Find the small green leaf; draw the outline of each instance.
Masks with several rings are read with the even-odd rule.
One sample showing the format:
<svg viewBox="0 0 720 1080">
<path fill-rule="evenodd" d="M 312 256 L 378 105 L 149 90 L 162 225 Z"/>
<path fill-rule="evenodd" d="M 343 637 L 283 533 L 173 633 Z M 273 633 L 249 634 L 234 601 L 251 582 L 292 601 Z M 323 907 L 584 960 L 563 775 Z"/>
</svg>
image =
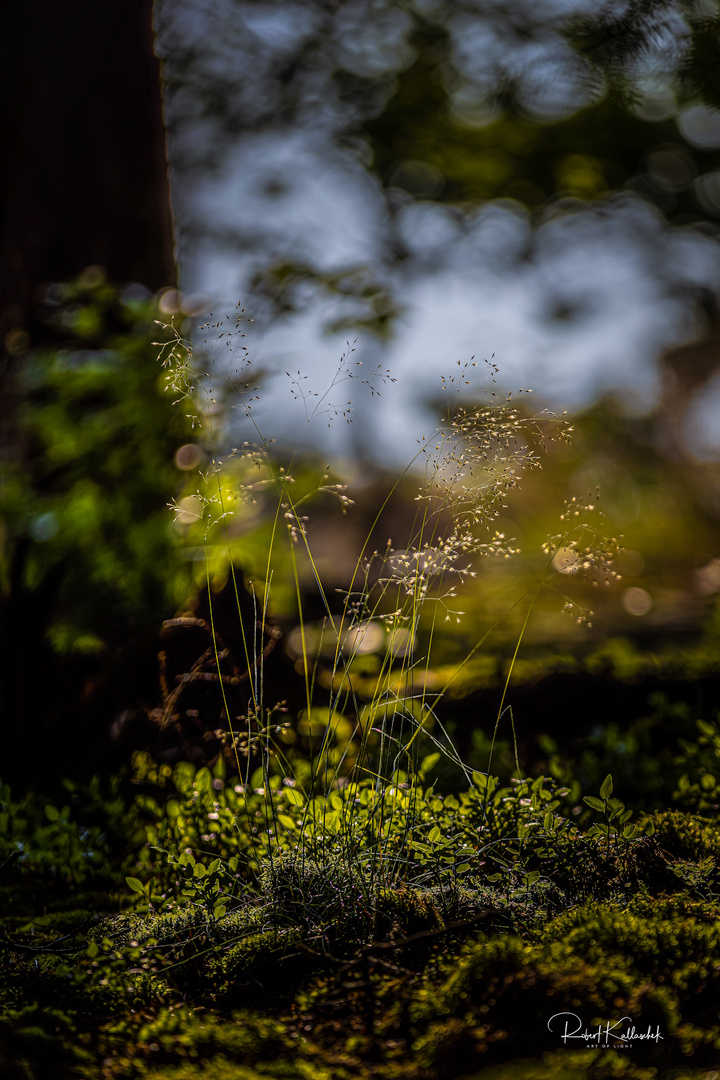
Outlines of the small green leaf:
<svg viewBox="0 0 720 1080">
<path fill-rule="evenodd" d="M 54 806 L 50 804 L 45 806 L 45 814 L 49 822 L 55 822 L 59 820 L 60 815 L 58 809 Z"/>
<path fill-rule="evenodd" d="M 207 872 L 203 864 L 197 862 L 193 868 L 193 877 L 200 879 L 205 877 Z"/>
<path fill-rule="evenodd" d="M 221 903 L 213 907 L 213 914 L 214 918 L 219 919 L 223 917 L 226 913 L 226 908 L 225 904 Z"/>
<path fill-rule="evenodd" d="M 584 802 L 593 809 L 601 812 L 605 812 L 605 806 L 604 802 L 597 798 L 592 796 L 587 796 L 583 798 Z"/>
<path fill-rule="evenodd" d="M 442 839 L 442 833 L 439 827 L 435 826 L 435 827 L 431 829 L 428 835 L 428 838 L 430 842 L 434 843 Z"/>
<path fill-rule="evenodd" d="M 207 871 L 208 875 L 214 874 L 218 869 L 220 867 L 221 861 L 218 857 L 208 866 Z"/>
<path fill-rule="evenodd" d="M 435 752 L 428 755 L 423 759 L 419 769 L 419 774 L 421 778 L 423 778 L 432 771 L 442 756 L 439 752 Z"/>
<path fill-rule="evenodd" d="M 550 812 L 546 813 L 543 821 L 543 827 L 546 832 L 549 832 L 553 830 L 554 822 L 554 817 L 553 813 L 549 811 Z"/>
<path fill-rule="evenodd" d="M 305 801 L 301 792 L 292 788 L 285 788 L 285 797 L 290 804 L 296 806 L 302 806 Z"/>
<path fill-rule="evenodd" d="M 280 813 L 278 816 L 278 820 L 279 824 L 283 826 L 283 828 L 293 831 L 297 828 L 295 820 L 288 815 Z"/>
<path fill-rule="evenodd" d="M 203 767 L 196 774 L 193 786 L 200 793 L 210 790 L 212 783 L 212 776 L 210 772 L 207 768 Z"/>
<path fill-rule="evenodd" d="M 605 800 L 609 799 L 613 791 L 613 782 L 611 774 L 608 774 L 601 786 L 600 793 L 601 798 Z"/>
<path fill-rule="evenodd" d="M 86 956 L 92 959 L 97 955 L 99 951 L 99 947 L 96 941 L 91 940 L 88 945 L 85 951 Z"/>
<path fill-rule="evenodd" d="M 145 888 L 142 882 L 138 879 L 134 877 L 125 877 L 126 883 L 133 891 L 145 896 Z"/>
<path fill-rule="evenodd" d="M 540 871 L 534 871 L 527 874 L 526 879 L 526 884 L 528 887 L 534 884 L 540 877 Z"/>
</svg>

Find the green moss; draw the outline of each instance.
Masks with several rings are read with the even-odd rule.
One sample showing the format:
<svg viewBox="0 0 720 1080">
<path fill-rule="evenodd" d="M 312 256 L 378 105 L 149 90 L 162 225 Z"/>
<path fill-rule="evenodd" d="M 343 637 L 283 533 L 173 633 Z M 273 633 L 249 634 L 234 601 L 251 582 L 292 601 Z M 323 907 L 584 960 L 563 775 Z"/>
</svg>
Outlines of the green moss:
<svg viewBox="0 0 720 1080">
<path fill-rule="evenodd" d="M 709 857 L 717 860 L 720 856 L 720 829 L 717 823 L 709 819 L 677 811 L 664 811 L 655 813 L 647 818 L 654 825 L 657 838 L 662 848 L 675 857 L 683 859 L 699 860 Z"/>
<path fill-rule="evenodd" d="M 408 936 L 428 930 L 440 928 L 445 924 L 437 903 L 438 897 L 431 891 L 403 887 L 394 889 L 382 888 L 375 895 L 376 915 L 375 928 L 376 934 L 384 938 L 388 933 Z"/>
<path fill-rule="evenodd" d="M 678 910 L 679 905 L 656 900 L 651 905 L 646 899 L 623 907 L 589 904 L 560 916 L 546 927 L 543 938 L 543 954 L 556 964 L 573 957 L 583 957 L 590 966 L 596 965 L 600 970 L 609 960 L 640 976 L 652 978 L 655 983 L 669 983 L 679 994 L 708 990 L 708 983 L 720 979 L 720 924 L 715 906 L 687 905 L 685 911 Z"/>
<path fill-rule="evenodd" d="M 307 959 L 294 948 L 302 939 L 303 933 L 298 927 L 282 930 L 269 930 L 246 936 L 235 945 L 216 951 L 211 957 L 207 965 L 207 976 L 222 997 L 243 990 L 253 992 L 279 992 L 290 987 L 295 988 L 296 982 L 307 970 Z"/>
<path fill-rule="evenodd" d="M 32 920 L 11 912 L 3 923 L 15 948 L 2 957 L 0 1063 L 11 1080 L 97 1080 L 97 1060 L 104 1060 L 104 1079 L 235 1077 L 317 1077 L 338 1080 L 374 1075 L 380 1080 L 450 1080 L 476 1072 L 552 1080 L 583 1074 L 611 1078 L 670 1080 L 679 1064 L 712 1062 L 720 1051 L 720 894 L 716 870 L 718 830 L 713 820 L 673 810 L 644 816 L 654 835 L 622 837 L 623 823 L 608 836 L 588 833 L 562 814 L 558 786 L 530 780 L 506 788 L 478 783 L 457 797 L 423 794 L 413 828 L 425 846 L 423 867 L 434 866 L 432 845 L 454 835 L 463 846 L 463 875 L 392 877 L 385 861 L 343 856 L 343 836 L 326 837 L 325 858 L 319 841 L 311 857 L 299 847 L 262 862 L 254 885 L 215 864 L 176 855 L 168 870 L 180 884 L 165 900 L 157 895 L 158 883 L 148 879 L 154 908 L 137 892 L 118 899 L 139 906 L 97 919 L 91 911 L 119 903 L 108 892 L 71 893 L 58 877 L 47 910 Z M 588 1025 L 627 1014 L 638 1025 L 660 1025 L 665 1045 L 625 1055 L 622 1069 L 605 1055 L 565 1050 L 547 1029 L 548 1017 L 570 1009 Z M 202 789 L 183 812 L 199 833 L 209 810 Z M 25 895 L 37 906 L 46 898 L 25 878 Z"/>
<path fill-rule="evenodd" d="M 630 1056 L 613 1051 L 595 1050 L 574 1051 L 563 1049 L 555 1052 L 550 1051 L 543 1054 L 542 1059 L 519 1060 L 482 1070 L 482 1080 L 576 1080 L 580 1077 L 590 1080 L 659 1080 L 657 1067 L 638 1065 Z M 670 1074 L 683 1080 L 707 1080 L 708 1070 L 683 1067 L 682 1072 Z M 463 1080 L 477 1080 L 474 1075 Z"/>
</svg>

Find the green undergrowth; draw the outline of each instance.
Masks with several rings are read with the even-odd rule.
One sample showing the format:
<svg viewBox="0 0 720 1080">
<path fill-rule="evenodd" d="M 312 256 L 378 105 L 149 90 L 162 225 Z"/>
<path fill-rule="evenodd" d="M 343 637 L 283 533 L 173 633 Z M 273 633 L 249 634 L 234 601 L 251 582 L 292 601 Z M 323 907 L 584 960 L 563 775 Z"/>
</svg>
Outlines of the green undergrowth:
<svg viewBox="0 0 720 1080">
<path fill-rule="evenodd" d="M 2 823 L 0 1074 L 13 1078 L 180 1078 L 355 1077 L 452 1079 L 477 1075 L 562 1080 L 570 1076 L 709 1079 L 720 1054 L 720 829 L 704 783 L 693 779 L 692 766 L 718 735 L 710 725 L 687 750 L 688 778 L 673 808 L 630 816 L 609 779 L 573 807 L 567 790 L 547 776 L 503 785 L 480 774 L 470 775 L 464 792 L 443 795 L 425 782 L 403 780 L 381 787 L 370 778 L 310 800 L 280 778 L 268 778 L 267 790 L 237 782 L 223 769 L 158 766 L 148 757 L 136 758 L 134 804 L 123 803 L 117 789 L 106 796 L 107 819 L 86 825 L 82 798 L 59 808 L 28 796 L 16 803 L 6 785 L 0 791 Z M 559 1014 L 572 1013 L 589 1030 L 627 1018 L 626 1026 L 658 1037 L 619 1050 L 589 1043 L 562 1044 Z"/>
</svg>

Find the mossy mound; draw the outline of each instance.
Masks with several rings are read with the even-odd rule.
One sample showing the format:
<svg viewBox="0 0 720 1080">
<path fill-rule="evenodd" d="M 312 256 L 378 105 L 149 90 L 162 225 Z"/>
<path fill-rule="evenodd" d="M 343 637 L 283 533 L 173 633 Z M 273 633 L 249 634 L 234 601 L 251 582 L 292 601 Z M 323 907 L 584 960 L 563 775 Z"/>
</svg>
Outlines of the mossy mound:
<svg viewBox="0 0 720 1080">
<path fill-rule="evenodd" d="M 0 957 L 0 1074 L 16 1080 L 124 1080 L 144 1076 L 166 1080 L 293 1078 L 320 1080 L 452 1080 L 479 1075 L 497 1079 L 560 1080 L 573 1076 L 665 1080 L 687 1076 L 707 1079 L 720 1055 L 720 828 L 714 818 L 672 809 L 645 815 L 633 826 L 610 795 L 589 799 L 609 827 L 580 827 L 562 811 L 561 794 L 535 780 L 506 788 L 425 798 L 412 825 L 423 862 L 373 857 L 370 849 L 347 849 L 343 835 L 326 832 L 314 846 L 289 848 L 259 860 L 254 886 L 246 873 L 225 871 L 221 860 L 195 861 L 184 844 L 170 851 L 166 869 L 144 848 L 131 867 L 151 881 L 128 878 L 133 893 L 119 885 L 126 871 L 110 865 L 105 878 L 48 877 L 47 859 L 12 866 L 0 928 L 6 946 Z M 202 790 L 182 810 L 200 829 L 210 813 Z M 620 1023 L 629 1040 L 622 1052 L 599 1036 Z M 562 1016 L 574 1016 L 584 1037 L 563 1040 Z M 462 862 L 452 857 L 445 836 L 462 837 Z M 16 885 L 25 910 L 9 903 Z"/>
</svg>

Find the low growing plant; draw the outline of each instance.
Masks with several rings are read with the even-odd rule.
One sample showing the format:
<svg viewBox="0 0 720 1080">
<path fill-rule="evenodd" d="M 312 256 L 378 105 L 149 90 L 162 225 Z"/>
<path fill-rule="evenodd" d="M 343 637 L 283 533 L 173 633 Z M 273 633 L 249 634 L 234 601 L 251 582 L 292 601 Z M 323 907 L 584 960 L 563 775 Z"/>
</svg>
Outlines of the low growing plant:
<svg viewBox="0 0 720 1080">
<path fill-rule="evenodd" d="M 194 347 L 172 324 L 164 325 L 161 352 L 169 389 L 201 432 L 211 464 L 192 493 L 174 504 L 176 519 L 204 558 L 210 647 L 166 698 L 163 724 L 182 711 L 182 687 L 200 677 L 218 687 L 221 706 L 219 736 L 227 749 L 213 773 L 204 768 L 191 776 L 183 765 L 172 775 L 177 797 L 146 808 L 158 818 L 151 830 L 152 846 L 165 854 L 165 872 L 153 857 L 154 886 L 127 879 L 149 907 L 190 902 L 216 921 L 235 909 L 248 886 L 266 897 L 278 867 L 320 867 L 331 877 L 339 867 L 364 895 L 370 911 L 383 889 L 447 887 L 477 882 L 479 867 L 491 881 L 530 889 L 539 880 L 549 847 L 578 830 L 556 810 L 568 792 L 547 779 L 523 780 L 513 731 L 517 776 L 511 789 L 500 789 L 492 774 L 492 756 L 502 719 L 513 714 L 504 706 L 512 674 L 538 595 L 570 573 L 609 581 L 618 540 L 604 538 L 593 523 L 595 500 L 569 499 L 561 516 L 562 530 L 544 543 L 545 567 L 535 587 L 507 609 L 525 609 L 491 734 L 487 774 L 470 771 L 458 755 L 442 719 L 441 705 L 454 677 L 441 687 L 433 684 L 431 659 L 445 623 L 459 621 L 458 588 L 476 576 L 479 558 L 512 558 L 515 542 L 493 526 L 524 470 L 538 468 L 547 442 L 572 436 L 568 422 L 489 395 L 476 404 L 465 404 L 461 395 L 474 383 L 478 365 L 473 359 L 442 381 L 448 404 L 443 422 L 421 447 L 387 496 L 361 548 L 339 601 L 327 591 L 314 554 L 312 526 L 305 510 L 314 498 L 331 497 L 345 515 L 353 504 L 344 485 L 326 468 L 313 482 L 300 458 L 307 432 L 318 419 L 350 421 L 351 402 L 337 403 L 341 386 L 358 381 L 374 395 L 391 380 L 387 370 L 364 374 L 349 348 L 324 394 L 311 393 L 301 375 L 289 376 L 292 393 L 304 411 L 305 424 L 297 447 L 289 453 L 264 436 L 255 418 L 258 396 L 244 339 L 244 316 L 238 311 L 235 319 L 206 326 L 201 370 Z M 294 653 L 305 700 L 290 718 L 266 677 L 267 641 L 276 593 L 295 599 Z M 417 473 L 415 512 L 406 544 L 376 544 L 381 512 L 402 484 Z M 234 660 L 215 626 L 214 588 L 226 578 L 234 590 L 245 670 Z M 265 519 L 262 559 L 244 554 L 254 615 L 249 621 L 243 579 L 235 566 L 244 548 L 235 538 L 244 514 Z M 221 454 L 217 415 L 238 407 L 253 438 Z M 467 790 L 443 798 L 428 779 L 442 755 L 462 773 Z M 607 828 L 593 827 L 606 839 L 606 852 L 640 835 L 611 836 L 609 823 L 623 813 L 612 804 Z M 313 591 L 324 617 L 310 619 L 304 610 L 307 591 Z M 458 675 L 491 637 L 486 629 L 457 670 Z M 565 607 L 582 623 L 591 615 L 564 595 Z M 139 779 L 157 778 L 150 760 L 138 759 Z M 234 777 L 227 778 L 224 761 L 234 763 Z M 498 368 L 485 364 L 493 383 Z"/>
</svg>

